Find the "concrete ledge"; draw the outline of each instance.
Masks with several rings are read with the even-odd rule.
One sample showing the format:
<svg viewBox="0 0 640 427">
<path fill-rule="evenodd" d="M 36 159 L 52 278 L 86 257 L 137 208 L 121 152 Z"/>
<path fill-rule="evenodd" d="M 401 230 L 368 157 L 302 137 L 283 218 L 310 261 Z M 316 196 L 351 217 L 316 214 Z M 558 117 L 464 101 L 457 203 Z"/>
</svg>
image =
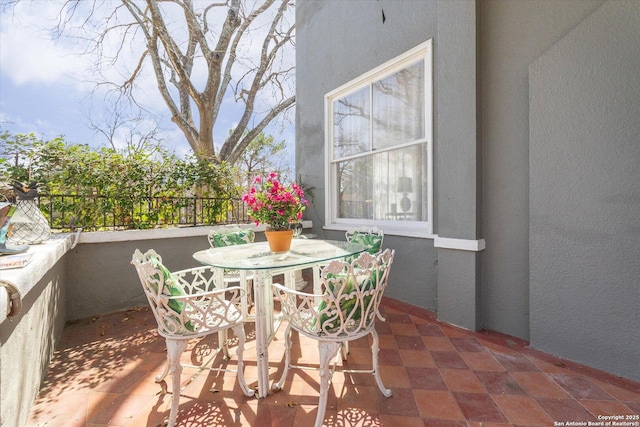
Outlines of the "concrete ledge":
<svg viewBox="0 0 640 427">
<path fill-rule="evenodd" d="M 162 239 L 173 238 L 192 237 L 207 236 L 209 231 L 220 226 L 220 225 L 215 226 L 182 227 L 140 230 L 107 231 L 89 232 L 83 232 L 79 234 L 79 243 L 99 243 Z M 253 229 L 256 233 L 265 231 L 265 225 L 245 224 L 237 224 L 238 227 L 249 229 Z M 308 220 L 303 222 L 303 228 L 312 228 L 312 221 Z"/>
<path fill-rule="evenodd" d="M 0 270 L 0 278 L 8 281 L 14 284 L 18 289 L 23 300 L 28 294 L 56 263 L 63 257 L 66 252 L 72 248 L 74 241 L 74 235 L 70 234 L 59 234 L 51 236 L 53 237 L 43 244 L 31 245 L 27 252 L 33 255 L 32 260 L 24 267 L 14 269 Z M 5 322 L 8 304 L 8 293 L 0 290 L 0 323 Z"/>
</svg>

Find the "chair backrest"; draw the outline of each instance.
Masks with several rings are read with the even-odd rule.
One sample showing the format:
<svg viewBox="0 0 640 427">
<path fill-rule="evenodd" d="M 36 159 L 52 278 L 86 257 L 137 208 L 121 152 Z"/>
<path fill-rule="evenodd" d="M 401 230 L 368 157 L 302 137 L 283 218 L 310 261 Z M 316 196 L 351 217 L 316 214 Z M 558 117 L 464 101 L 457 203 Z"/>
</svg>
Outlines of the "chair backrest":
<svg viewBox="0 0 640 427">
<path fill-rule="evenodd" d="M 278 284 L 276 294 L 280 300 L 283 313 L 289 322 L 295 327 L 310 335 L 328 338 L 343 338 L 368 333 L 374 322 L 386 286 L 391 265 L 394 258 L 395 251 L 388 249 L 376 256 L 365 252 L 351 262 L 335 260 L 322 269 L 321 276 L 322 295 L 305 294 L 289 290 Z M 318 296 L 321 300 L 318 306 L 316 302 Z"/>
<path fill-rule="evenodd" d="M 223 226 L 212 229 L 208 234 L 208 239 L 211 247 L 218 247 L 242 244 L 253 243 L 255 239 L 255 232 L 251 229 L 245 229 L 235 226 Z"/>
<path fill-rule="evenodd" d="M 358 229 L 354 229 L 346 231 L 345 236 L 347 241 L 362 244 L 366 246 L 369 253 L 373 255 L 379 254 L 382 250 L 382 245 L 384 237 L 383 231 L 374 226 L 370 228 L 366 227 L 362 227 Z"/>
<path fill-rule="evenodd" d="M 242 317 L 239 310 L 229 311 L 232 304 L 239 304 L 242 291 L 239 287 L 225 288 L 216 285 L 221 281 L 213 269 L 209 267 L 200 267 L 175 273 L 171 273 L 162 263 L 162 258 L 154 250 L 150 250 L 143 254 L 140 250 L 136 249 L 131 262 L 135 267 L 141 282 L 142 287 L 158 324 L 158 329 L 162 336 L 180 336 L 201 334 L 222 324 L 235 321 Z"/>
<path fill-rule="evenodd" d="M 183 315 L 184 303 L 169 298 L 173 296 L 187 295 L 185 291 L 169 270 L 162 264 L 162 258 L 154 250 L 150 250 L 143 254 L 140 250 L 136 249 L 131 262 L 135 267 L 141 282 L 142 287 L 158 324 L 159 330 L 172 334 L 186 334 L 193 331 L 194 327 Z"/>
</svg>

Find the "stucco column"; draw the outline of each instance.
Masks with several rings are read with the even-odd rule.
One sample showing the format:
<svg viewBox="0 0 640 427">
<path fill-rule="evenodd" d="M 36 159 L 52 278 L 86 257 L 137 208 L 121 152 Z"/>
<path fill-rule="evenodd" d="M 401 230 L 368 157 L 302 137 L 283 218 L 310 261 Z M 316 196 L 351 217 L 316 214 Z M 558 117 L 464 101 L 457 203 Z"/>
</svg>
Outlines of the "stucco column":
<svg viewBox="0 0 640 427">
<path fill-rule="evenodd" d="M 438 29 L 435 48 L 435 90 L 436 136 L 435 143 L 436 195 L 436 228 L 438 236 L 434 242 L 438 252 L 438 279 L 437 312 L 440 320 L 472 330 L 478 329 L 480 325 L 479 251 L 484 250 L 484 241 L 479 239 L 480 189 L 479 147 L 477 121 L 476 30 L 476 1 L 438 2 Z"/>
</svg>

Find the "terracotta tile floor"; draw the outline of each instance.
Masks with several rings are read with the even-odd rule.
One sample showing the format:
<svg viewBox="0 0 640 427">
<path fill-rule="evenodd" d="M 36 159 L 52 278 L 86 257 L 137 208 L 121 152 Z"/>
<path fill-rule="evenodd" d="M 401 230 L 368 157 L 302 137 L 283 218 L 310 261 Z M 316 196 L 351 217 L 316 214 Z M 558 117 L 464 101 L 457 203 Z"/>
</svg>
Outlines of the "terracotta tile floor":
<svg viewBox="0 0 640 427">
<path fill-rule="evenodd" d="M 327 426 L 445 426 L 494 427 L 511 425 L 526 426 L 556 426 L 560 423 L 597 421 L 599 416 L 637 416 L 640 412 L 640 384 L 597 371 L 532 350 L 518 339 L 487 332 L 472 333 L 435 321 L 432 313 L 385 298 L 382 309 L 388 322 L 379 322 L 381 377 L 394 394 L 391 398 L 382 397 L 371 374 L 334 373 L 325 419 Z M 48 374 L 30 414 L 27 426 L 160 426 L 168 415 L 170 394 L 163 394 L 153 378 L 162 370 L 165 359 L 165 344 L 155 330 L 155 322 L 148 308 L 128 311 L 76 322 L 65 327 L 61 345 L 52 362 Z M 178 417 L 179 426 L 311 426 L 317 412 L 318 376 L 317 371 L 291 371 L 283 390 L 264 399 L 248 398 L 241 394 L 234 374 L 185 367 L 182 378 L 183 388 Z M 215 338 L 192 342 L 183 356 L 183 363 L 198 365 L 209 359 L 216 344 Z M 282 336 L 285 328 L 281 326 L 270 348 L 270 381 L 280 378 L 284 349 Z M 370 364 L 369 337 L 351 343 L 349 359 L 343 364 L 356 368 Z M 249 340 L 246 352 L 245 375 L 250 386 L 256 387 L 255 351 L 251 323 L 247 323 Z M 294 357 L 301 364 L 317 361 L 317 347 L 308 341 L 294 339 Z M 219 354 L 214 362 L 234 368 L 235 359 L 225 362 Z"/>
</svg>

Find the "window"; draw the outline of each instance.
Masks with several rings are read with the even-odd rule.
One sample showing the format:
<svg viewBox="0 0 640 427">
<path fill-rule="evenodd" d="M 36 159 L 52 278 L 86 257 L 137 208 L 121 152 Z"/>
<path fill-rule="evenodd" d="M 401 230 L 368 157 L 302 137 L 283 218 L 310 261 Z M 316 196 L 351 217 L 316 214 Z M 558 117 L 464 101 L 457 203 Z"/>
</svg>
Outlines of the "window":
<svg viewBox="0 0 640 427">
<path fill-rule="evenodd" d="M 433 189 L 432 170 L 433 160 L 432 125 L 432 41 L 430 40 L 331 92 L 325 96 L 327 128 L 325 145 L 328 169 L 326 175 L 327 226 L 337 228 L 359 225 L 384 225 L 385 229 L 408 235 L 432 235 Z"/>
</svg>

